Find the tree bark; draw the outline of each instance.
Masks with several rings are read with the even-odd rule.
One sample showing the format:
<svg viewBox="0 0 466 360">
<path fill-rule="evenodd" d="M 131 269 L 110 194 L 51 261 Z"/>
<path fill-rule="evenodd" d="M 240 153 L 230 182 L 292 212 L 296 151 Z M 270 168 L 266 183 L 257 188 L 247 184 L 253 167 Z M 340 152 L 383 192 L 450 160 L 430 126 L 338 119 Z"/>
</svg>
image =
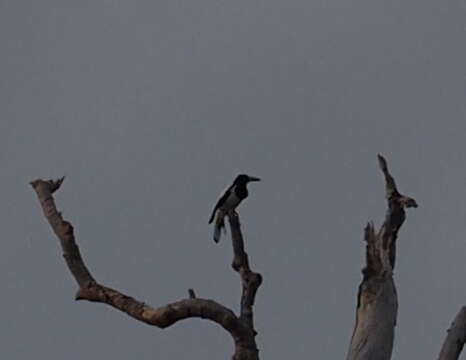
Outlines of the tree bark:
<svg viewBox="0 0 466 360">
<path fill-rule="evenodd" d="M 461 309 L 455 318 L 448 332 L 440 353 L 438 360 L 456 360 L 458 359 L 466 341 L 466 307 L 462 307 Z"/>
<path fill-rule="evenodd" d="M 385 179 L 386 196 L 388 204 L 387 212 L 384 223 L 376 233 L 373 223 L 369 223 L 365 229 L 366 253 L 366 265 L 362 272 L 364 276 L 359 287 L 357 304 L 356 321 L 346 360 L 387 360 L 391 358 L 398 307 L 397 294 L 393 276 L 396 257 L 396 243 L 398 232 L 405 220 L 405 208 L 418 206 L 414 199 L 400 194 L 397 189 L 395 181 L 389 172 L 386 161 L 382 155 L 378 155 L 379 164 Z"/>
<path fill-rule="evenodd" d="M 229 214 L 230 223 L 234 253 L 233 267 L 240 275 L 242 282 L 242 291 L 240 313 L 239 317 L 231 310 L 213 300 L 197 298 L 194 291 L 189 288 L 189 298 L 178 301 L 156 308 L 150 306 L 118 291 L 98 283 L 92 275 L 85 264 L 75 239 L 73 227 L 70 222 L 66 221 L 56 207 L 53 194 L 62 185 L 64 178 L 56 180 L 35 180 L 30 183 L 37 195 L 45 217 L 59 240 L 67 266 L 79 287 L 75 299 L 103 303 L 111 306 L 146 324 L 162 328 L 166 328 L 181 320 L 189 318 L 198 318 L 207 319 L 223 327 L 231 335 L 235 345 L 233 360 L 259 360 L 259 355 L 255 340 L 256 333 L 253 323 L 253 307 L 256 294 L 262 280 L 261 274 L 252 272 L 249 266 L 248 257 L 244 249 L 244 243 L 238 215 L 234 213 Z"/>
</svg>

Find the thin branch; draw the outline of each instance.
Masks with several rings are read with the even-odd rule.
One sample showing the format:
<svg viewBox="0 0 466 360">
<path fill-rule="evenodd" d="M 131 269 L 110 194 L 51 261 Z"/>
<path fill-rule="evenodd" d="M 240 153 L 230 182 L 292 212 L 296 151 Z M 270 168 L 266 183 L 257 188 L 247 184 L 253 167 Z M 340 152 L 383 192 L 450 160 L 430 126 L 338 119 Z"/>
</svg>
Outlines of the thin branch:
<svg viewBox="0 0 466 360">
<path fill-rule="evenodd" d="M 228 215 L 231 232 L 234 257 L 233 256 L 232 267 L 240 276 L 242 283 L 242 290 L 240 310 L 240 321 L 249 329 L 250 333 L 247 346 L 251 351 L 250 359 L 258 359 L 258 352 L 255 337 L 258 334 L 254 328 L 254 317 L 253 308 L 257 291 L 262 282 L 262 276 L 258 273 L 252 271 L 249 264 L 248 254 L 244 251 L 244 242 L 241 230 L 241 227 L 238 215 L 234 211 Z"/>
<path fill-rule="evenodd" d="M 399 229 L 400 229 L 406 218 L 405 208 L 418 207 L 416 200 L 410 197 L 400 194 L 398 190 L 394 179 L 389 172 L 386 160 L 383 156 L 379 154 L 378 157 L 380 167 L 384 175 L 386 186 L 386 196 L 388 204 L 388 208 L 385 220 L 377 236 L 383 240 L 381 244 L 383 248 L 379 254 L 382 258 L 385 271 L 389 267 L 393 270 L 395 266 L 396 254 L 396 241 Z M 389 264 L 385 262 L 389 259 Z"/>
<path fill-rule="evenodd" d="M 395 284 L 393 278 L 396 256 L 396 243 L 398 232 L 406 218 L 405 208 L 417 207 L 416 201 L 412 198 L 400 194 L 397 188 L 395 180 L 388 170 L 387 162 L 383 156 L 378 155 L 379 165 L 385 180 L 385 188 L 388 207 L 384 223 L 377 233 L 373 224 L 369 223 L 365 229 L 366 253 L 366 265 L 363 271 L 363 279 L 359 287 L 357 307 L 356 322 L 348 353 L 347 360 L 389 360 L 392 352 L 394 335 L 394 328 L 396 323 L 398 302 Z"/>
<path fill-rule="evenodd" d="M 240 275 L 242 282 L 242 289 L 241 304 L 240 319 L 245 320 L 250 327 L 254 330 L 253 312 L 253 308 L 257 291 L 262 282 L 262 276 L 258 273 L 252 271 L 249 265 L 249 261 L 248 256 L 244 249 L 244 244 L 239 218 L 236 214 L 234 214 L 229 216 L 234 254 L 232 265 L 233 269 Z"/>
<path fill-rule="evenodd" d="M 459 357 L 466 341 L 466 307 L 462 307 L 451 325 L 446 338 L 443 344 L 438 360 L 457 360 Z"/>
<path fill-rule="evenodd" d="M 190 291 L 190 299 L 185 299 L 157 308 L 150 307 L 144 303 L 122 293 L 98 283 L 91 274 L 84 262 L 75 239 L 73 227 L 68 221 L 64 220 L 57 208 L 52 194 L 59 189 L 63 182 L 63 179 L 45 181 L 40 179 L 30 182 L 37 195 L 44 214 L 49 223 L 60 242 L 67 265 L 79 287 L 75 300 L 85 300 L 107 304 L 127 314 L 137 320 L 161 328 L 165 328 L 181 320 L 189 318 L 199 318 L 211 320 L 221 326 L 230 333 L 234 340 L 236 347 L 234 360 L 243 360 L 258 359 L 250 356 L 257 349 L 248 347 L 252 338 L 250 329 L 228 308 L 212 300 L 196 298 L 194 292 Z"/>
</svg>

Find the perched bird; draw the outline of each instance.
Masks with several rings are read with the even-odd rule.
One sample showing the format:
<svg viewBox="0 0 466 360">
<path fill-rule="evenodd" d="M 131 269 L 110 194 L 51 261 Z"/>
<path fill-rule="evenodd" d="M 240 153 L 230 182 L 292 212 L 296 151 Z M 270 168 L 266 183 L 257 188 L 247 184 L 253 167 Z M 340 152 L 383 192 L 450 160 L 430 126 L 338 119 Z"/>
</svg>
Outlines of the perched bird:
<svg viewBox="0 0 466 360">
<path fill-rule="evenodd" d="M 215 242 L 218 243 L 220 239 L 222 229 L 225 229 L 224 217 L 229 213 L 235 210 L 242 200 L 248 197 L 247 183 L 261 180 L 258 178 L 243 174 L 239 174 L 235 179 L 232 185 L 230 185 L 220 197 L 215 206 L 209 220 L 209 225 L 215 220 L 214 234 L 213 237 Z"/>
</svg>

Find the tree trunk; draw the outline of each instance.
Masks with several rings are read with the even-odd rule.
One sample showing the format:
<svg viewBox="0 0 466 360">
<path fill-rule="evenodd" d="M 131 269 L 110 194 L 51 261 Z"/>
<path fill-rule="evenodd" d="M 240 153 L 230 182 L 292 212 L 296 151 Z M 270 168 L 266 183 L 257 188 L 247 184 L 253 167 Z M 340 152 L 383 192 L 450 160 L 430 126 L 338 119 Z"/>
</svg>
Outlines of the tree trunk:
<svg viewBox="0 0 466 360">
<path fill-rule="evenodd" d="M 359 287 L 355 327 L 346 360 L 389 360 L 391 357 L 394 339 L 394 330 L 396 323 L 398 303 L 393 273 L 396 257 L 396 243 L 398 232 L 405 219 L 405 208 L 418 206 L 414 199 L 401 195 L 398 191 L 393 177 L 389 173 L 386 160 L 379 154 L 379 165 L 385 178 L 388 207 L 385 222 L 377 233 L 373 224 L 369 223 L 365 230 L 366 252 L 366 265 L 363 271 L 363 279 Z"/>
</svg>

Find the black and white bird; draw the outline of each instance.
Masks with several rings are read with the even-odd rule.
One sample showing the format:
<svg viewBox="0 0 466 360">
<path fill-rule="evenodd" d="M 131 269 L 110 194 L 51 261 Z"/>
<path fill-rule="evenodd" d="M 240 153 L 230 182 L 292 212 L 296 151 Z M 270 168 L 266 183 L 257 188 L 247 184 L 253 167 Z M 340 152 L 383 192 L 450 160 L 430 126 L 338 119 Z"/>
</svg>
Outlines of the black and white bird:
<svg viewBox="0 0 466 360">
<path fill-rule="evenodd" d="M 215 220 L 213 237 L 215 242 L 218 243 L 221 235 L 221 231 L 225 229 L 224 217 L 231 212 L 234 211 L 243 200 L 248 197 L 248 193 L 247 184 L 250 182 L 260 181 L 259 178 L 243 174 L 239 174 L 235 179 L 232 185 L 229 186 L 221 196 L 217 202 L 210 217 L 209 224 L 210 224 Z"/>
</svg>

